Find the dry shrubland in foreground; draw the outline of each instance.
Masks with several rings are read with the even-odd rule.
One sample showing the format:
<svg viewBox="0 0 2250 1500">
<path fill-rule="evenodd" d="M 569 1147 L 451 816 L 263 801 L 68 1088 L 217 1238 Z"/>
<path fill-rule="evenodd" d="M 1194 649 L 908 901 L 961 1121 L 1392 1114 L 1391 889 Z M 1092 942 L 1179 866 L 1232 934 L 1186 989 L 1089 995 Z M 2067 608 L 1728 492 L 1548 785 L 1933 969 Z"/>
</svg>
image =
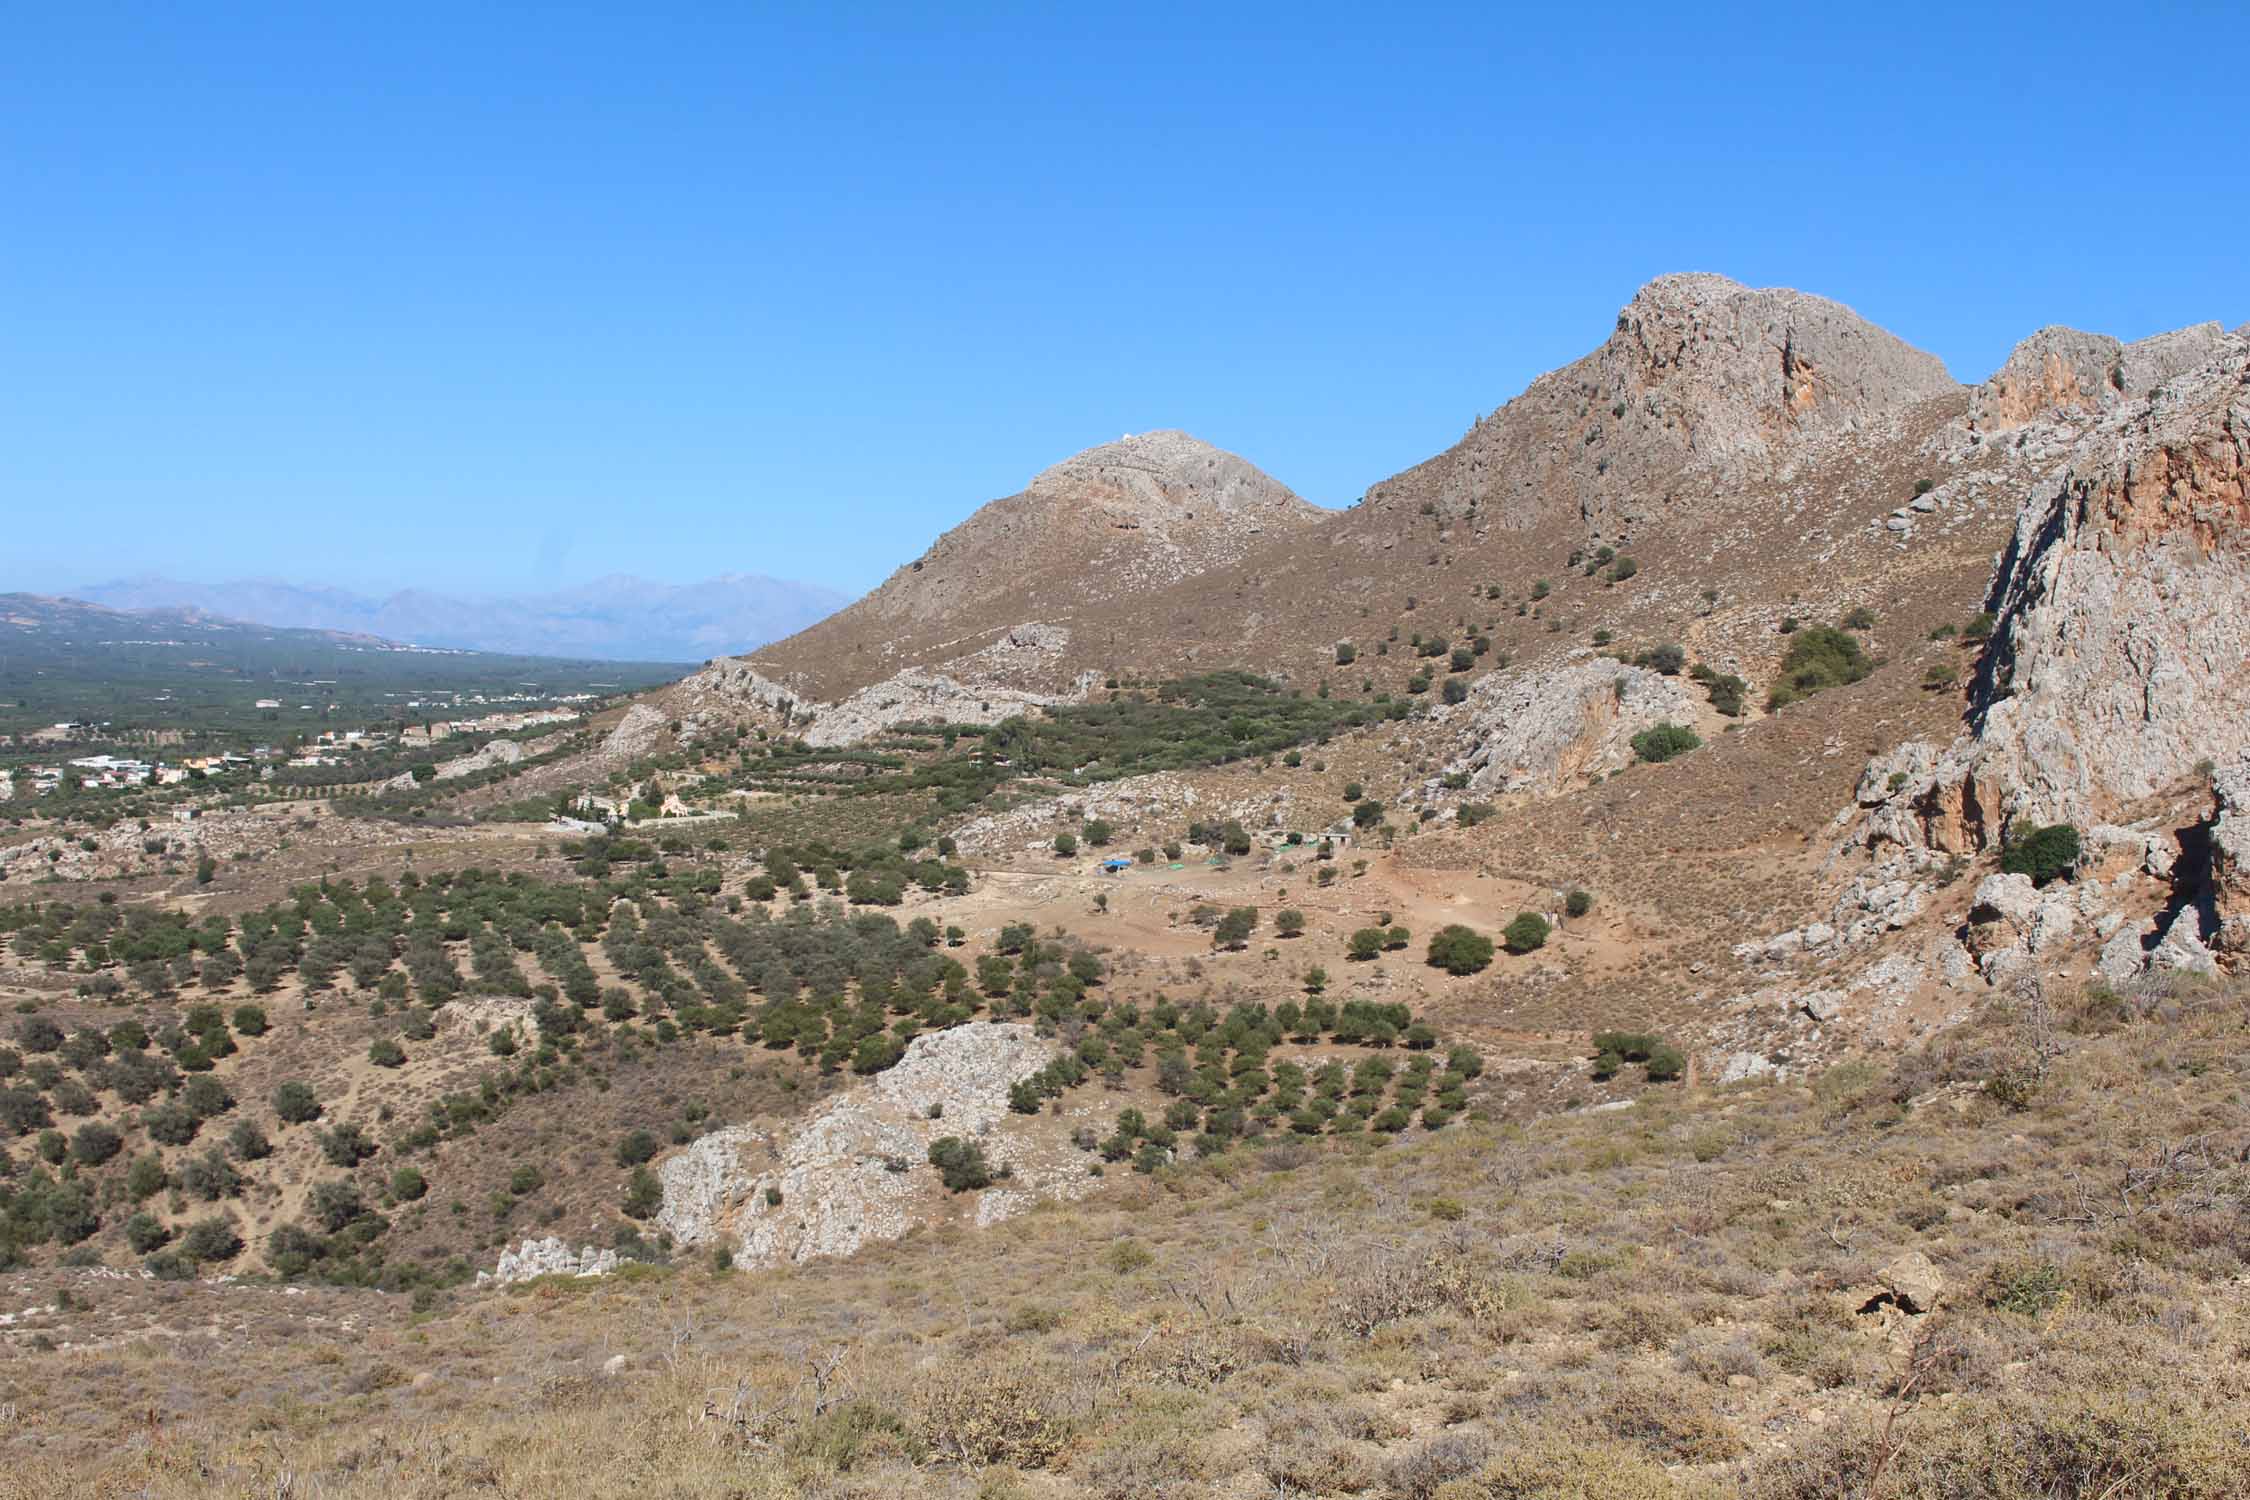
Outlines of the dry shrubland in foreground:
<svg viewBox="0 0 2250 1500">
<path fill-rule="evenodd" d="M 922 1234 L 843 1262 L 762 1273 L 646 1269 L 604 1281 L 543 1281 L 421 1320 L 377 1321 L 321 1339 L 229 1309 L 249 1289 L 71 1281 L 81 1299 L 169 1295 L 169 1337 L 11 1359 L 0 1371 L 17 1492 L 223 1496 L 662 1495 L 1534 1496 L 2231 1496 L 2248 1492 L 2250 1133 L 2240 1066 L 2250 990 L 2177 985 L 1996 999 L 1979 1020 L 1891 1063 L 1848 1061 L 1807 1087 L 1643 1088 L 1634 1106 L 1511 1125 L 1474 1118 L 1412 1145 L 1247 1148 L 985 1231 Z"/>
</svg>

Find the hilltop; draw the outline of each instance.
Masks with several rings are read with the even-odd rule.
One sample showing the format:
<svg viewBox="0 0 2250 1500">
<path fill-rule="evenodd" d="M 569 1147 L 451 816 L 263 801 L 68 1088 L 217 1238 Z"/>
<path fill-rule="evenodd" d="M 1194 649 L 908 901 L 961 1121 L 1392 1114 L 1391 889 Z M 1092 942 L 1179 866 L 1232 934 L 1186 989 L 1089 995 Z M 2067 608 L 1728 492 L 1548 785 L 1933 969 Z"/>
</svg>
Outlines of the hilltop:
<svg viewBox="0 0 2250 1500">
<path fill-rule="evenodd" d="M 904 670 L 931 667 L 990 648 L 1013 627 L 1035 623 L 1059 640 L 1073 630 L 1106 638 L 1113 632 L 1101 622 L 1114 611 L 1137 612 L 1152 595 L 1226 569 L 1277 541 L 1306 534 L 1324 513 L 1241 459 L 1179 431 L 1154 431 L 1094 447 L 1042 471 L 1018 494 L 992 501 L 901 567 L 871 594 L 810 629 L 750 655 L 749 663 L 799 695 L 841 698 Z M 1084 646 L 1065 654 L 1082 659 Z"/>
</svg>

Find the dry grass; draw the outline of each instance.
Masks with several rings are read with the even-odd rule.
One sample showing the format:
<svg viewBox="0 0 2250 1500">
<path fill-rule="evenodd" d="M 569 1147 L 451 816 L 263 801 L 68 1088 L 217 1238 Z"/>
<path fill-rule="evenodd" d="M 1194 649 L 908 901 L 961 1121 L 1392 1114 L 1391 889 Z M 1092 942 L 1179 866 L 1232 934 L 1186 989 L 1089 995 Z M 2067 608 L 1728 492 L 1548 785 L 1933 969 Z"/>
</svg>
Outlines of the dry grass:
<svg viewBox="0 0 2250 1500">
<path fill-rule="evenodd" d="M 70 1338 L 67 1311 L 12 1329 L 0 1379 L 12 1473 L 23 1492 L 420 1497 L 471 1493 L 712 1496 L 1360 1494 L 1448 1499 L 1542 1495 L 2222 1496 L 2250 1487 L 2246 1215 L 2243 991 L 2211 988 L 2086 1006 L 2102 1023 L 2076 1031 L 1999 1009 L 1944 1045 L 1804 1088 L 1647 1089 L 1631 1112 L 1465 1125 L 1410 1145 L 1237 1153 L 982 1231 L 925 1232 L 845 1262 L 754 1274 L 645 1271 L 622 1281 L 536 1284 L 416 1320 L 372 1294 L 324 1293 L 321 1316 L 357 1318 L 348 1337 L 318 1336 L 271 1310 L 278 1293 L 204 1286 L 166 1289 L 165 1334 L 92 1352 L 30 1350 L 30 1325 Z M 1868 1311 L 1879 1266 L 1908 1248 L 1929 1254 L 1947 1283 L 1936 1312 Z M 1975 1091 L 1977 1079 L 2035 1052 L 2044 1055 L 2020 1109 Z M 129 1306 L 149 1289 L 113 1281 L 88 1294 Z M 18 1279 L 17 1297 L 74 1282 L 47 1271 Z"/>
</svg>

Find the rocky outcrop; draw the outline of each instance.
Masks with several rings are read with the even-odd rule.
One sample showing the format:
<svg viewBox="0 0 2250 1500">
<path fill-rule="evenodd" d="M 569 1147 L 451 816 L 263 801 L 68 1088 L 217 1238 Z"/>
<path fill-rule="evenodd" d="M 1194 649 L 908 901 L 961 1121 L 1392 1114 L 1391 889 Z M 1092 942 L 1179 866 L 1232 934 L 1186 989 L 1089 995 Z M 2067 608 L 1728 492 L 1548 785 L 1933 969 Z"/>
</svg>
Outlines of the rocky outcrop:
<svg viewBox="0 0 2250 1500">
<path fill-rule="evenodd" d="M 907 669 L 829 706 L 817 707 L 803 737 L 810 746 L 852 745 L 897 725 L 908 723 L 993 724 L 1054 703 L 1083 700 L 1099 682 L 1098 674 L 1083 672 L 1061 692 L 1041 692 L 1017 684 L 1042 679 L 1069 644 L 1069 630 L 1032 621 L 1013 627 L 990 645 L 945 664 L 944 670 Z"/>
<path fill-rule="evenodd" d="M 2238 965 L 2250 958 L 2250 763 L 2238 762 L 2218 770 L 2212 779 L 2216 805 L 2209 832 L 2209 902 L 2215 934 L 2212 946 L 2229 965 Z"/>
<path fill-rule="evenodd" d="M 2234 760 L 2250 743 L 2250 465 L 2250 356 L 2239 353 L 2175 380 L 2164 395 L 2126 409 L 2089 436 L 2065 470 L 2028 498 L 2002 572 L 1997 628 L 1981 682 L 1980 758 L 2008 788 L 2002 805 L 2085 824 L 2098 821 L 2119 801 L 2145 796 L 2211 758 Z"/>
<path fill-rule="evenodd" d="M 1999 371 L 1972 392 L 1968 417 L 1970 430 L 1989 435 L 2010 431 L 2037 421 L 2079 414 L 2097 414 L 2124 401 L 2146 397 L 2168 379 L 2205 363 L 2220 353 L 2230 337 L 2217 322 L 2207 322 L 2128 344 L 2113 337 L 2057 326 L 2041 329 L 2017 345 Z"/>
<path fill-rule="evenodd" d="M 894 1239 L 943 1211 L 946 1198 L 927 1159 L 930 1144 L 947 1135 L 977 1141 L 993 1167 L 1011 1174 L 978 1194 L 974 1217 L 979 1224 L 1005 1218 L 1045 1196 L 1082 1190 L 1088 1178 L 1075 1152 L 1045 1155 L 1009 1125 L 1008 1088 L 1049 1062 L 1058 1049 L 1022 1023 L 977 1022 L 917 1037 L 896 1066 L 848 1090 L 795 1128 L 729 1127 L 709 1134 L 658 1166 L 664 1198 L 657 1222 L 682 1245 L 725 1244 L 738 1265 L 765 1266 L 852 1254 L 867 1242 Z"/>
<path fill-rule="evenodd" d="M 600 752 L 604 759 L 614 762 L 628 762 L 655 752 L 668 732 L 669 721 L 663 713 L 646 703 L 634 703 L 604 740 Z"/>
<path fill-rule="evenodd" d="M 1027 485 L 1024 494 L 1060 497 L 1074 504 L 1100 507 L 1121 522 L 1154 528 L 1218 517 L 1242 517 L 1255 524 L 1267 518 L 1312 510 L 1286 486 L 1241 458 L 1178 430 L 1156 430 L 1091 447 L 1042 471 Z"/>
<path fill-rule="evenodd" d="M 2236 762 L 2250 748 L 2250 469 L 2250 351 L 2230 341 L 2223 356 L 2171 379 L 2153 396 L 2119 406 L 2079 441 L 2068 462 L 2027 496 L 1993 593 L 1999 619 L 1972 696 L 1972 730 L 1946 749 L 1908 745 L 1870 769 L 1859 799 L 1871 809 L 1853 838 L 1866 845 L 1969 853 L 1990 845 L 2014 822 L 2071 822 L 2083 828 L 2112 821 L 2119 806 L 2177 782 L 2205 761 Z"/>
<path fill-rule="evenodd" d="M 522 760 L 526 753 L 520 742 L 504 739 L 494 739 L 475 752 L 436 763 L 435 780 L 450 780 L 500 766 L 514 764 Z M 383 783 L 386 790 L 411 790 L 416 783 L 411 773 L 403 773 Z"/>
<path fill-rule="evenodd" d="M 1786 289 L 1749 289 L 1718 275 L 1665 275 L 1644 287 L 1618 315 L 1614 333 L 1596 353 L 1537 379 L 1523 394 L 1480 422 L 1453 449 L 1370 489 L 1368 503 L 1428 507 L 1447 517 L 1487 516 L 1502 527 L 1523 527 L 1555 514 L 1576 514 L 1597 535 L 1615 536 L 1691 488 L 1711 489 L 1783 459 L 1808 438 L 1893 418 L 1917 404 L 1958 390 L 1938 359 L 1911 347 L 1834 302 Z"/>
<path fill-rule="evenodd" d="M 1605 658 L 1591 658 L 1550 671 L 1503 671 L 1483 677 L 1454 712 L 1458 721 L 1456 754 L 1446 771 L 1468 775 L 1465 797 L 1551 793 L 1620 768 L 1632 761 L 1631 736 L 1664 721 L 1691 722 L 1694 704 L 1680 680 Z"/>
<path fill-rule="evenodd" d="M 1068 629 L 1038 621 L 1012 626 L 983 648 L 947 661 L 939 668 L 909 667 L 830 704 L 812 700 L 767 677 L 744 659 L 719 660 L 681 682 L 672 695 L 695 724 L 746 719 L 795 735 L 814 747 L 851 746 L 904 723 L 994 724 L 1037 708 L 1085 698 L 1101 679 L 1086 671 L 1058 692 L 1025 685 L 1047 680 L 1072 638 Z"/>
<path fill-rule="evenodd" d="M 543 1240 L 524 1239 L 517 1250 L 502 1252 L 494 1271 L 476 1273 L 476 1285 L 504 1285 L 531 1280 L 543 1276 L 593 1277 L 610 1274 L 618 1268 L 620 1261 L 617 1251 L 586 1246 L 574 1252 L 560 1239 L 551 1237 Z"/>
</svg>

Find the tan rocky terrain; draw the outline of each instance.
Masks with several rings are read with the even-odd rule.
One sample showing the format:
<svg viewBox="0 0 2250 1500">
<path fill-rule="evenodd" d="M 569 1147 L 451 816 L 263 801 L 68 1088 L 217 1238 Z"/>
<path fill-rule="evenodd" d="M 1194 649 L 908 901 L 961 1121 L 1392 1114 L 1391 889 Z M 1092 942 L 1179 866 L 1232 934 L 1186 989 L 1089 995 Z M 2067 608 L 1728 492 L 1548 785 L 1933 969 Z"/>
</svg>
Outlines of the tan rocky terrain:
<svg viewBox="0 0 2250 1500">
<path fill-rule="evenodd" d="M 501 751 L 407 800 L 217 809 L 168 829 L 22 826 L 8 840 L 11 1213 L 0 1378 L 11 1455 L 42 1493 L 101 1483 L 154 1494 L 555 1492 L 602 1494 L 2043 1496 L 2230 1496 L 2250 1483 L 2240 1359 L 2250 1247 L 2239 1052 L 2250 913 L 2250 338 L 2206 324 L 2136 343 L 2048 328 L 1976 388 L 1832 302 L 1686 275 L 1642 288 L 1603 342 L 1343 512 L 1319 512 L 1243 461 L 1173 432 L 1129 437 L 1065 461 L 954 529 L 862 603 L 754 657 L 716 661 L 535 768 Z M 243 957 L 294 928 L 299 949 L 271 980 L 139 958 L 128 916 L 226 917 Z M 651 811 L 605 839 L 499 811 L 584 789 Z M 356 1420 L 317 1422 L 251 1374 L 199 1394 L 192 1370 L 267 1360 Z M 213 1198 L 206 1152 L 238 1120 L 272 1137 Z M 123 1020 L 187 1063 L 142 1101 Z M 163 1139 L 198 1077 L 229 1093 L 189 1144 Z M 286 1081 L 315 1086 L 319 1123 L 270 1120 Z M 117 1403 L 57 1399 L 58 1371 L 111 1382 Z M 237 1249 L 181 1258 L 209 1218 L 236 1226 Z"/>
</svg>

